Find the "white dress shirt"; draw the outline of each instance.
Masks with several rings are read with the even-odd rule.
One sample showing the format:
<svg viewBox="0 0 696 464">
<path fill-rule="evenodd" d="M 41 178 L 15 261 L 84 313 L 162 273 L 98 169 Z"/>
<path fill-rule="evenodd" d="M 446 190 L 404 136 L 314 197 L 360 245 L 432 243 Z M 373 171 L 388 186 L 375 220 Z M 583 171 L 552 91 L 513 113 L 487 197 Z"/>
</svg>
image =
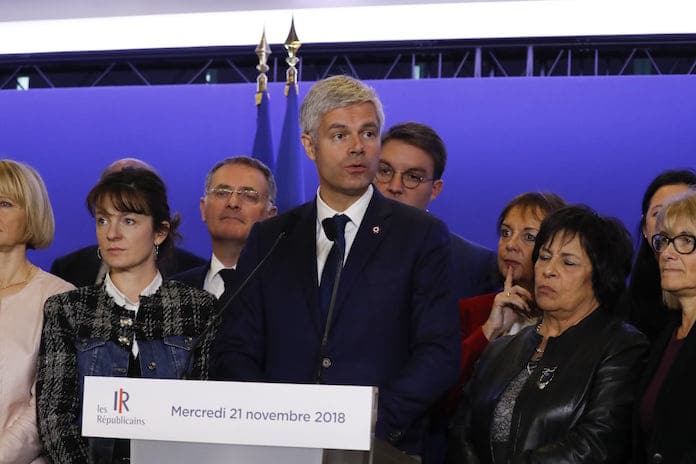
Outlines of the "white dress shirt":
<svg viewBox="0 0 696 464">
<path fill-rule="evenodd" d="M 236 265 L 229 268 L 225 267 L 221 261 L 213 254 L 210 262 L 210 266 L 205 278 L 203 289 L 214 295 L 219 299 L 226 289 L 222 278 L 219 274 L 219 271 L 223 269 L 236 269 Z"/>
<path fill-rule="evenodd" d="M 317 203 L 317 220 L 316 224 L 317 258 L 318 282 L 320 282 L 323 269 L 333 244 L 327 237 L 322 226 L 322 221 L 337 214 L 346 214 L 351 220 L 346 224 L 345 233 L 345 241 L 346 245 L 345 250 L 344 263 L 346 260 L 366 211 L 373 194 L 373 186 L 369 185 L 365 193 L 347 209 L 341 212 L 333 210 L 321 199 L 320 192 L 320 187 L 317 191 L 316 199 Z"/>
</svg>

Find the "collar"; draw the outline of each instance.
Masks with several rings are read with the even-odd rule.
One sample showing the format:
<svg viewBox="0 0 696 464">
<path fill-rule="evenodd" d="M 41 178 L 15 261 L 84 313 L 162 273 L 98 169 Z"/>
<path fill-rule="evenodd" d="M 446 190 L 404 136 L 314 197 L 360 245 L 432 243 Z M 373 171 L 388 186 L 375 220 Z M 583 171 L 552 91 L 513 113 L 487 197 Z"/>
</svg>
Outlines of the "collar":
<svg viewBox="0 0 696 464">
<path fill-rule="evenodd" d="M 346 214 L 350 219 L 349 224 L 354 224 L 356 230 L 359 228 L 364 217 L 367 209 L 374 193 L 374 187 L 370 184 L 364 194 L 344 211 L 340 212 L 334 210 L 330 207 L 321 199 L 320 192 L 320 188 L 317 189 L 316 199 L 317 207 L 317 234 L 326 238 L 321 225 L 323 220 L 329 217 L 332 217 L 337 214 Z"/>
<path fill-rule="evenodd" d="M 105 278 L 104 283 L 106 292 L 114 301 L 118 305 L 126 308 L 127 309 L 137 311 L 140 302 L 133 302 L 115 286 L 110 277 L 110 273 L 108 273 Z M 157 271 L 156 275 L 152 281 L 140 293 L 141 296 L 150 296 L 158 291 L 163 281 L 162 277 L 159 271 Z"/>
<path fill-rule="evenodd" d="M 210 275 L 213 276 L 217 274 L 220 270 L 228 268 L 216 257 L 213 252 L 210 263 Z M 229 269 L 236 269 L 236 265 L 232 266 L 230 266 Z"/>
</svg>

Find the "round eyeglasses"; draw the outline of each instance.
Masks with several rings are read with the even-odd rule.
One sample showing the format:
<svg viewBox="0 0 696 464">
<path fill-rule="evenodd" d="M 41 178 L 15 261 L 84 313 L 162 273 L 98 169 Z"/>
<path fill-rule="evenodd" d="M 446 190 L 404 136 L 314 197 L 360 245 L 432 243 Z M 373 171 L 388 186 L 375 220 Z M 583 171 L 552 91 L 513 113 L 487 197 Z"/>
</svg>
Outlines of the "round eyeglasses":
<svg viewBox="0 0 696 464">
<path fill-rule="evenodd" d="M 696 237 L 689 234 L 681 234 L 674 237 L 670 237 L 662 233 L 652 235 L 651 243 L 654 250 L 658 253 L 664 252 L 668 247 L 671 242 L 676 252 L 680 254 L 691 254 L 696 248 Z"/>
<path fill-rule="evenodd" d="M 421 183 L 426 182 L 434 181 L 436 178 L 427 178 L 418 174 L 418 173 L 410 170 L 404 171 L 396 171 L 390 166 L 386 164 L 380 164 L 376 174 L 376 181 L 382 183 L 390 183 L 397 172 L 401 174 L 401 182 L 404 187 L 410 189 L 416 189 Z"/>
<path fill-rule="evenodd" d="M 266 195 L 263 194 L 251 188 L 243 188 L 235 189 L 220 187 L 208 189 L 206 193 L 216 200 L 226 202 L 230 200 L 233 194 L 237 194 L 240 200 L 252 204 L 258 204 Z"/>
</svg>

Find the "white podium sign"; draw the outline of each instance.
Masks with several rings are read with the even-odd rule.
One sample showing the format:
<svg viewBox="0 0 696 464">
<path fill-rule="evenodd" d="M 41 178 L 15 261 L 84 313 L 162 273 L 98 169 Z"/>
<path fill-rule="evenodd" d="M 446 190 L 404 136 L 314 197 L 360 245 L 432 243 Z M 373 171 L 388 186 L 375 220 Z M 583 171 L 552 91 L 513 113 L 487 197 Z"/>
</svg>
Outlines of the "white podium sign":
<svg viewBox="0 0 696 464">
<path fill-rule="evenodd" d="M 99 377 L 85 377 L 82 423 L 83 436 L 207 443 L 356 450 L 370 450 L 376 413 L 376 387 L 228 382 Z"/>
</svg>

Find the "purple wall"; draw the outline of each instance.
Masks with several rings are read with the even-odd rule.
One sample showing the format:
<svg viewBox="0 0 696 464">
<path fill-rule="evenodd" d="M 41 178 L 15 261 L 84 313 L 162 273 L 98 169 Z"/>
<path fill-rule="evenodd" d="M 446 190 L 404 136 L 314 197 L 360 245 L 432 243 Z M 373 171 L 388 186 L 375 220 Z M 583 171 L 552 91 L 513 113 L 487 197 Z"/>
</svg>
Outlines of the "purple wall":
<svg viewBox="0 0 696 464">
<path fill-rule="evenodd" d="M 450 150 L 444 193 L 432 206 L 433 213 L 445 219 L 453 231 L 490 247 L 496 242 L 494 225 L 498 212 L 510 197 L 527 190 L 553 190 L 572 202 L 585 202 L 603 213 L 619 216 L 632 231 L 636 227 L 643 188 L 657 172 L 670 167 L 693 167 L 696 150 L 696 76 L 633 76 L 621 77 L 527 78 L 373 81 L 385 105 L 387 124 L 416 119 L 431 125 L 441 133 Z M 52 248 L 32 254 L 33 261 L 47 269 L 54 257 L 95 241 L 93 223 L 84 206 L 84 198 L 105 165 L 122 156 L 140 157 L 156 167 L 169 186 L 172 208 L 182 213 L 183 246 L 205 257 L 210 251 L 206 230 L 199 218 L 198 202 L 208 168 L 222 157 L 250 152 L 255 130 L 254 84 L 230 85 L 133 87 L 33 90 L 26 92 L 0 91 L 0 156 L 25 161 L 38 169 L 46 181 L 56 214 L 57 234 Z M 274 142 L 277 150 L 285 104 L 281 85 L 271 85 Z M 305 174 L 308 197 L 313 195 L 318 180 L 308 159 Z M 310 83 L 301 83 L 302 95 Z"/>
</svg>

